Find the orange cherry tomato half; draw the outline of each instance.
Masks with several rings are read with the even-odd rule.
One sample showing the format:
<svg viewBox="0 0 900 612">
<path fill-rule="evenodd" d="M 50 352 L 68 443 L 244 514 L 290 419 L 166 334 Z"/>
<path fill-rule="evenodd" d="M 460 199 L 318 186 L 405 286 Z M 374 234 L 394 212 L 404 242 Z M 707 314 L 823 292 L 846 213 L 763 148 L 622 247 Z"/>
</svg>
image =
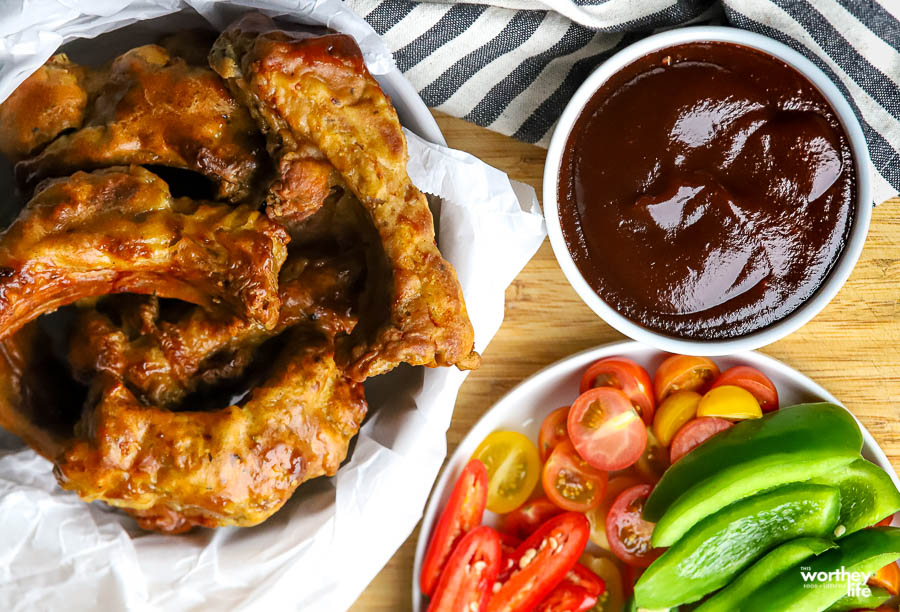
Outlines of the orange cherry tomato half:
<svg viewBox="0 0 900 612">
<path fill-rule="evenodd" d="M 724 419 L 712 417 L 705 417 L 692 420 L 681 428 L 673 439 L 670 449 L 670 461 L 672 465 L 686 454 L 714 435 L 733 426 L 733 423 Z"/>
<path fill-rule="evenodd" d="M 615 471 L 627 468 L 635 463 L 644 451 L 647 441 L 647 429 L 627 396 L 620 390 L 609 387 L 599 387 L 588 390 L 577 398 L 570 409 L 567 422 L 567 427 L 571 441 L 580 456 L 590 465 L 603 471 Z"/>
<path fill-rule="evenodd" d="M 447 505 L 442 513 L 430 540 L 422 566 L 420 578 L 420 588 L 425 595 L 430 596 L 436 587 L 442 570 L 456 545 L 468 531 L 480 525 L 487 500 L 488 478 L 485 466 L 479 460 L 470 460 L 461 473 L 454 487 Z"/>
<path fill-rule="evenodd" d="M 733 367 L 726 370 L 715 380 L 711 388 L 727 385 L 738 386 L 750 392 L 758 401 L 763 412 L 769 412 L 778 409 L 779 405 L 777 390 L 773 382 L 762 372 L 752 367 L 742 365 Z"/>
<path fill-rule="evenodd" d="M 669 395 L 677 391 L 683 390 L 694 391 L 702 395 L 709 389 L 714 381 L 719 375 L 719 369 L 713 361 L 704 357 L 681 355 L 671 355 L 658 367 L 654 380 L 654 385 L 656 401 L 661 402 Z"/>
<path fill-rule="evenodd" d="M 539 434 L 538 441 L 538 447 L 541 461 L 546 461 L 557 444 L 568 438 L 566 425 L 569 407 L 567 406 L 556 409 L 547 416 L 542 423 Z"/>
<path fill-rule="evenodd" d="M 634 486 L 622 492 L 613 503 L 606 519 L 606 533 L 613 553 L 622 561 L 631 566 L 643 568 L 648 567 L 664 550 L 651 547 L 651 537 L 655 524 L 644 520 L 642 514 L 645 503 L 652 489 L 651 485 L 642 484 Z"/>
<path fill-rule="evenodd" d="M 487 612 L 528 612 L 534 609 L 563 579 L 575 564 L 588 543 L 589 523 L 582 513 L 567 512 L 549 520 L 520 546 L 511 558 L 514 570 L 507 580 L 503 581 L 488 603 Z"/>
<path fill-rule="evenodd" d="M 897 596 L 900 591 L 900 568 L 895 561 L 880 569 L 867 580 L 869 585 L 885 589 L 893 596 Z"/>
<path fill-rule="evenodd" d="M 612 387 L 624 391 L 646 424 L 652 424 L 655 406 L 652 383 L 649 375 L 645 369 L 632 360 L 624 357 L 608 357 L 594 363 L 587 369 L 582 378 L 579 393 L 583 393 L 592 388 L 601 387 Z"/>
<path fill-rule="evenodd" d="M 504 516 L 503 521 L 503 533 L 507 534 L 522 541 L 536 531 L 541 525 L 554 516 L 565 512 L 562 508 L 545 497 L 541 497 L 526 502 L 514 511 Z"/>
<path fill-rule="evenodd" d="M 600 504 L 606 492 L 608 474 L 589 465 L 576 451 L 571 441 L 567 440 L 558 445 L 553 451 L 544 466 L 542 474 L 542 482 L 545 493 L 550 501 L 565 510 L 577 512 L 586 512 Z"/>
<path fill-rule="evenodd" d="M 461 610 L 485 609 L 492 594 L 492 590 L 500 567 L 501 555 L 501 543 L 499 534 L 489 527 L 479 526 L 468 532 L 460 541 L 448 560 L 439 580 L 428 608 L 428 612 L 457 612 Z"/>
</svg>

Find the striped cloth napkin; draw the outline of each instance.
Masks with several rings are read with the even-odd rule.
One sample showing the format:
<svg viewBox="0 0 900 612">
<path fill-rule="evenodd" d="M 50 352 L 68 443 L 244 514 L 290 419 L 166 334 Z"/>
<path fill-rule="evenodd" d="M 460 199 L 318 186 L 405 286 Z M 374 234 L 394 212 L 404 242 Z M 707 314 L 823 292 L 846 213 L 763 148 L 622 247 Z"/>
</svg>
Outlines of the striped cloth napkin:
<svg viewBox="0 0 900 612">
<path fill-rule="evenodd" d="M 428 106 L 525 141 L 546 146 L 555 122 L 570 97 L 596 66 L 621 48 L 653 32 L 689 23 L 718 23 L 748 29 L 779 40 L 806 55 L 835 82 L 854 107 L 865 133 L 876 172 L 872 186 L 876 203 L 900 192 L 900 0 L 542 0 L 492 0 L 488 3 L 460 3 L 401 0 L 345 0 L 386 39 L 399 68 L 414 85 Z"/>
</svg>

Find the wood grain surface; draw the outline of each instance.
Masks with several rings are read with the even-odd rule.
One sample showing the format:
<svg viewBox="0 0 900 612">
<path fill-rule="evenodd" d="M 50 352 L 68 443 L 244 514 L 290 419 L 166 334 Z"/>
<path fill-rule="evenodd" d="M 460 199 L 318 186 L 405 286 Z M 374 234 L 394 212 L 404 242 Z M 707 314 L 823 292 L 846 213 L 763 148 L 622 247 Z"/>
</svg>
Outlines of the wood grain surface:
<svg viewBox="0 0 900 612">
<path fill-rule="evenodd" d="M 861 419 L 891 459 L 895 469 L 900 469 L 900 255 L 900 199 L 892 199 L 876 207 L 866 245 L 852 276 L 829 306 L 804 327 L 785 339 L 761 350 L 804 373 L 835 395 Z M 546 241 L 506 292 L 505 322 L 483 355 L 483 366 L 468 377 L 460 392 L 447 440 L 451 453 L 478 418 L 511 388 L 546 365 L 584 349 L 624 338 L 590 311 L 568 284 Z M 434 113 L 450 147 L 466 151 L 535 188 L 540 197 L 545 150 L 480 128 L 464 121 Z M 412 566 L 418 527 L 352 607 L 352 612 L 406 611 L 411 609 Z"/>
</svg>

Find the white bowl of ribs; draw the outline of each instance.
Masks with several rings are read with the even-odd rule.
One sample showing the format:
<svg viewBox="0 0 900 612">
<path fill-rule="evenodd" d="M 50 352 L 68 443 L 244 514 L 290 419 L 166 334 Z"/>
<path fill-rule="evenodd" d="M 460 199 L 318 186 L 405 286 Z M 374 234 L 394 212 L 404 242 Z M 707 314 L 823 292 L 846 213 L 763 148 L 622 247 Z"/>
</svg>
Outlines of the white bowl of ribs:
<svg viewBox="0 0 900 612">
<path fill-rule="evenodd" d="M 103 66 L 83 66 L 62 54 L 53 57 L 0 106 L 0 149 L 15 165 L 15 179 L 27 202 L 0 238 L 0 424 L 52 462 L 59 484 L 87 501 L 101 501 L 134 517 L 143 529 L 177 533 L 200 527 L 258 525 L 279 510 L 303 481 L 336 473 L 367 411 L 363 382 L 403 364 L 473 368 L 479 363 L 461 290 L 452 266 L 439 254 L 429 204 L 406 174 L 406 143 L 394 106 L 367 69 L 353 38 L 318 27 L 286 32 L 266 17 L 251 13 L 218 35 L 177 35 L 126 51 Z"/>
</svg>

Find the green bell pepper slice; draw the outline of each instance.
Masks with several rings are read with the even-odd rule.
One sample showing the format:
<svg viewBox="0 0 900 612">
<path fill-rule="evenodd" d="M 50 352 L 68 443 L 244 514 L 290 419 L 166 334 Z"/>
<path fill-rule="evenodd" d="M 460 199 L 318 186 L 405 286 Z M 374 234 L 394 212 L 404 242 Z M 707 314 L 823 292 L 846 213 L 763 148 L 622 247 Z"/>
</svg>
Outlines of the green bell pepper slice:
<svg viewBox="0 0 900 612">
<path fill-rule="evenodd" d="M 693 602 L 729 583 L 736 575 L 773 547 L 801 536 L 821 537 L 830 535 L 838 521 L 840 510 L 840 493 L 835 487 L 807 484 L 793 484 L 760 494 L 727 507 L 696 524 L 689 532 L 648 567 L 635 586 L 635 600 L 640 607 L 652 609 L 670 607 Z"/>
<path fill-rule="evenodd" d="M 879 467 L 868 461 L 861 458 L 833 473 L 817 478 L 810 482 L 838 487 L 841 493 L 842 506 L 838 529 L 840 537 L 845 537 L 865 527 L 871 526 L 900 510 L 900 494 L 889 475 Z"/>
<path fill-rule="evenodd" d="M 891 598 L 891 594 L 886 590 L 876 587 L 870 587 L 871 594 L 867 596 L 848 596 L 843 598 L 827 609 L 827 612 L 850 612 L 856 610 L 865 610 L 877 608 Z"/>
<path fill-rule="evenodd" d="M 789 568 L 810 557 L 818 555 L 837 546 L 829 540 L 818 538 L 805 537 L 788 541 L 767 554 L 725 587 L 713 595 L 696 608 L 694 612 L 740 612 L 742 601 L 758 588 Z"/>
<path fill-rule="evenodd" d="M 760 419 L 744 421 L 718 434 L 683 457 L 666 471 L 646 502 L 643 518 L 656 524 L 651 540 L 654 547 L 671 546 L 702 519 L 737 501 L 763 491 L 787 484 L 805 481 L 837 471 L 858 458 L 863 443 L 858 425 L 849 412 L 834 404 L 818 403 L 798 405 L 773 412 Z"/>
<path fill-rule="evenodd" d="M 786 571 L 759 589 L 745 601 L 744 606 L 747 610 L 766 610 L 770 612 L 822 612 L 848 595 L 856 597 L 860 593 L 849 593 L 848 579 L 854 572 L 863 578 L 860 583 L 865 586 L 865 578 L 884 566 L 900 558 L 900 528 L 881 527 L 861 530 L 841 540 L 838 548 L 828 551 L 808 562 L 804 562 Z M 817 576 L 821 573 L 829 576 L 823 580 Z M 844 572 L 840 576 L 836 572 Z"/>
</svg>

